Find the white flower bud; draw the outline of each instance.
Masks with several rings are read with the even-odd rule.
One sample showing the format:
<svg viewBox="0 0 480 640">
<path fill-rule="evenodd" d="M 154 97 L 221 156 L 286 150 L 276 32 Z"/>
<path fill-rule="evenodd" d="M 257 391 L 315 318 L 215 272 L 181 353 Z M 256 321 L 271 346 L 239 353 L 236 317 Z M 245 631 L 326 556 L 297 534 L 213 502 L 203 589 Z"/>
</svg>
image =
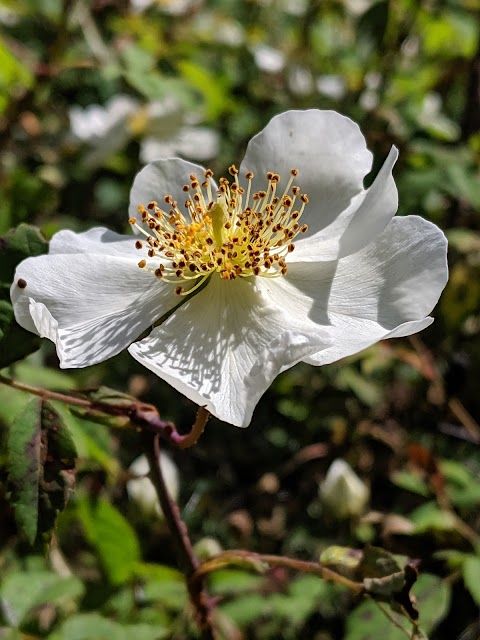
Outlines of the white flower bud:
<svg viewBox="0 0 480 640">
<path fill-rule="evenodd" d="M 324 480 L 320 485 L 319 490 L 319 494 L 323 504 L 330 514 L 339 520 L 347 519 L 358 516 L 363 512 L 370 496 L 370 491 L 368 487 L 356 474 L 347 462 L 342 459 L 336 459 L 331 465 Z"/>
<path fill-rule="evenodd" d="M 146 456 L 143 455 L 134 460 L 129 468 L 129 472 L 137 477 L 128 481 L 126 487 L 129 498 L 147 515 L 152 515 L 154 514 L 163 519 L 163 512 L 160 506 L 155 488 L 148 475 L 149 471 L 149 465 Z M 178 469 L 169 456 L 165 453 L 161 451 L 159 461 L 167 489 L 173 500 L 177 501 L 179 490 L 179 476 Z"/>
</svg>

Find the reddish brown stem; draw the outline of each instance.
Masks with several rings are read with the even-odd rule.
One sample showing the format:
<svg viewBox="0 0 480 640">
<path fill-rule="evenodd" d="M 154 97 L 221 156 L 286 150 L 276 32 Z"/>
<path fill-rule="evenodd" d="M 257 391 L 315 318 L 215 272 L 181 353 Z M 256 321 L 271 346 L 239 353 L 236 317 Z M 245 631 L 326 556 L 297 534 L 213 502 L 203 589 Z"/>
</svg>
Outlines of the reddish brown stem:
<svg viewBox="0 0 480 640">
<path fill-rule="evenodd" d="M 266 567 L 282 567 L 306 573 L 313 573 L 324 579 L 329 580 L 344 585 L 356 594 L 361 593 L 364 589 L 363 583 L 354 581 L 340 574 L 321 563 L 305 561 L 287 557 L 265 554 L 260 554 L 255 552 L 239 549 L 234 549 L 223 552 L 212 557 L 200 565 L 193 576 L 193 580 L 204 580 L 205 576 L 215 570 L 231 565 L 246 565 L 257 571 L 263 565 Z"/>
<path fill-rule="evenodd" d="M 0 383 L 25 392 L 47 399 L 62 402 L 85 410 L 84 415 L 93 419 L 98 413 L 107 415 L 124 416 L 129 420 L 133 428 L 141 428 L 157 434 L 174 446 L 180 448 L 187 448 L 194 445 L 202 434 L 210 414 L 205 407 L 200 407 L 197 413 L 196 420 L 190 431 L 186 434 L 180 434 L 172 422 L 162 420 L 158 412 L 154 406 L 143 403 L 132 398 L 131 403 L 117 405 L 100 401 L 94 401 L 87 398 L 52 391 L 0 376 Z"/>
<path fill-rule="evenodd" d="M 144 443 L 144 449 L 150 465 L 150 477 L 155 487 L 158 497 L 175 545 L 180 568 L 185 575 L 190 599 L 195 612 L 195 617 L 202 634 L 202 640 L 215 640 L 217 636 L 213 623 L 213 606 L 205 589 L 204 577 L 194 578 L 199 567 L 199 563 L 196 557 L 189 537 L 188 530 L 180 515 L 179 508 L 169 494 L 164 480 L 159 460 L 160 449 L 159 442 L 159 436 L 144 432 L 142 436 Z"/>
</svg>

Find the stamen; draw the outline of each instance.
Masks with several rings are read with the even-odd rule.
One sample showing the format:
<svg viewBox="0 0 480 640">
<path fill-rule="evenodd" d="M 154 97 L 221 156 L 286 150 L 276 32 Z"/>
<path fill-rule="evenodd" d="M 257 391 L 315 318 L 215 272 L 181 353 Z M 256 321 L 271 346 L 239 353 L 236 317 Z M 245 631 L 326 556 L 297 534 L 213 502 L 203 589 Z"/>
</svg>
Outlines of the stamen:
<svg viewBox="0 0 480 640">
<path fill-rule="evenodd" d="M 280 175 L 272 171 L 266 172 L 267 188 L 252 194 L 253 171 L 245 172 L 246 189 L 240 186 L 237 177 L 239 172 L 235 165 L 231 165 L 228 171 L 234 180 L 220 179 L 217 194 L 213 194 L 211 179 L 214 173 L 208 168 L 204 173 L 204 181 L 200 182 L 194 173 L 189 176 L 190 184 L 183 185 L 183 190 L 188 196 L 181 211 L 171 195 L 166 195 L 163 200 L 171 208 L 164 212 L 154 200 L 145 205 L 139 204 L 138 211 L 142 219 L 140 224 L 134 216 L 128 220 L 146 239 L 148 258 L 158 258 L 161 262 L 157 269 L 149 269 L 144 258 L 137 265 L 164 281 L 173 284 L 178 295 L 187 295 L 200 287 L 215 270 L 223 280 L 229 280 L 249 276 L 277 277 L 287 274 L 287 265 L 285 259 L 296 247 L 292 241 L 299 233 L 305 233 L 308 227 L 298 223 L 308 202 L 308 196 L 300 193 L 300 187 L 291 185 L 300 173 L 293 168 L 282 194 L 278 188 L 281 181 Z M 146 248 L 142 240 L 136 240 L 135 247 L 140 250 Z M 300 209 L 294 207 L 297 197 L 301 203 Z"/>
</svg>

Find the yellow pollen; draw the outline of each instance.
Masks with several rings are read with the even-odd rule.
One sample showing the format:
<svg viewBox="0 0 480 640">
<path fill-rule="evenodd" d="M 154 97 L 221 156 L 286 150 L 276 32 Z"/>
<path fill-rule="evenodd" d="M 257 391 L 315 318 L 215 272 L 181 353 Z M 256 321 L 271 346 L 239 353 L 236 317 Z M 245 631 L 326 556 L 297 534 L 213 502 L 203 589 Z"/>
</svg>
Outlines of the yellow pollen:
<svg viewBox="0 0 480 640">
<path fill-rule="evenodd" d="M 308 196 L 300 193 L 300 188 L 292 184 L 299 174 L 298 169 L 292 169 L 283 190 L 281 176 L 273 172 L 267 172 L 265 188 L 251 194 L 251 187 L 254 176 L 250 171 L 245 174 L 245 189 L 241 186 L 242 180 L 235 165 L 230 165 L 229 172 L 233 179 L 220 178 L 217 191 L 212 183 L 213 171 L 206 169 L 203 183 L 193 174 L 189 176 L 190 184 L 183 185 L 183 191 L 190 195 L 181 210 L 172 195 L 166 195 L 163 200 L 170 207 L 165 210 L 155 201 L 138 205 L 141 224 L 133 216 L 128 222 L 145 236 L 148 257 L 160 260 L 157 269 L 147 268 L 147 260 L 141 259 L 137 266 L 174 285 L 177 295 L 186 295 L 199 288 L 212 273 L 217 272 L 222 279 L 233 280 L 239 277 L 278 277 L 286 274 L 288 256 L 295 248 L 293 241 L 298 234 L 307 232 L 307 225 L 300 225 L 299 221 L 308 202 Z M 134 242 L 137 249 L 145 249 L 143 241 Z"/>
</svg>

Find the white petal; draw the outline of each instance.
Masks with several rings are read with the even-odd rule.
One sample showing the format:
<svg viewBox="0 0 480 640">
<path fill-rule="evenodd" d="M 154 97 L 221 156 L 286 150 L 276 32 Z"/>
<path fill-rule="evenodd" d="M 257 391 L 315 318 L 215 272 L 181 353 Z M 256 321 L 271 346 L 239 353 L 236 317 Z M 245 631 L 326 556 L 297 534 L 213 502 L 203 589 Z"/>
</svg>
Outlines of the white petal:
<svg viewBox="0 0 480 640">
<path fill-rule="evenodd" d="M 339 261 L 329 292 L 328 314 L 331 324 L 329 330 L 333 340 L 333 346 L 306 360 L 311 363 L 324 364 L 357 352 L 381 339 L 409 335 L 423 329 L 431 323 L 432 319 L 427 317 L 435 305 L 448 279 L 448 270 L 446 258 L 447 243 L 444 235 L 436 226 L 417 216 L 409 216 L 404 218 L 394 218 L 377 240 L 358 252 Z"/>
<path fill-rule="evenodd" d="M 179 300 L 172 286 L 159 282 L 152 274 L 138 268 L 136 261 L 131 258 L 121 258 L 115 255 L 75 254 L 64 253 L 29 258 L 18 265 L 11 291 L 11 296 L 17 321 L 26 329 L 52 339 L 55 343 L 62 368 L 88 366 L 112 357 L 128 346 L 159 318 L 178 304 Z M 20 288 L 17 283 L 20 278 L 26 280 L 26 288 Z"/>
<path fill-rule="evenodd" d="M 49 254 L 95 253 L 106 255 L 116 255 L 120 257 L 132 257 L 137 259 L 137 261 L 144 257 L 135 248 L 135 237 L 126 235 L 119 234 L 105 228 L 100 227 L 96 227 L 84 232 L 78 233 L 68 230 L 61 230 L 53 236 L 49 244 Z"/>
<path fill-rule="evenodd" d="M 190 299 L 165 322 L 144 339 L 131 345 L 129 351 L 133 357 L 199 405 L 205 405 L 209 411 L 221 419 L 239 426 L 248 426 L 255 405 L 278 373 L 325 346 L 325 331 L 312 323 L 306 317 L 293 328 L 290 324 L 290 317 L 280 308 L 273 305 L 267 290 L 258 288 L 255 283 L 240 278 L 234 281 L 225 281 L 214 274 L 205 289 Z"/>
<path fill-rule="evenodd" d="M 138 217 L 138 205 L 142 204 L 146 207 L 150 201 L 157 201 L 160 207 L 170 208 L 164 202 L 164 196 L 170 195 L 176 200 L 181 211 L 184 211 L 184 203 L 189 198 L 183 190 L 183 185 L 190 183 L 190 174 L 195 174 L 201 183 L 204 178 L 204 168 L 198 165 L 176 158 L 158 160 L 147 165 L 136 175 L 130 195 L 129 217 Z M 216 185 L 212 182 L 212 188 L 215 193 Z"/>
<path fill-rule="evenodd" d="M 291 263 L 286 277 L 260 283 L 262 288 L 267 288 L 274 304 L 287 310 L 291 317 L 290 325 L 294 326 L 308 317 L 312 322 L 325 327 L 332 340 L 332 345 L 315 354 L 305 357 L 305 361 L 317 365 L 329 363 L 357 352 L 384 338 L 406 336 L 421 330 L 430 325 L 433 319 L 427 316 L 435 305 L 447 280 L 446 243 L 444 235 L 435 225 L 415 216 L 392 220 L 387 228 L 379 238 L 361 251 L 339 261 Z"/>
<path fill-rule="evenodd" d="M 247 170 L 255 174 L 252 186 L 255 191 L 266 189 L 266 172 L 272 171 L 281 175 L 280 190 L 290 178 L 290 171 L 293 167 L 300 171 L 295 181 L 303 193 L 307 193 L 310 201 L 301 220 L 309 225 L 309 236 L 331 224 L 339 214 L 349 206 L 351 199 L 362 191 L 364 178 L 371 168 L 372 156 L 366 147 L 365 141 L 358 126 L 348 118 L 331 111 L 309 110 L 305 111 L 289 111 L 274 117 L 266 127 L 250 141 L 240 169 L 241 178 Z"/>
<path fill-rule="evenodd" d="M 348 208 L 344 211 L 327 227 L 312 236 L 299 239 L 296 243 L 296 249 L 289 259 L 292 261 L 326 261 L 349 255 L 359 250 L 368 244 L 382 232 L 395 214 L 398 207 L 398 195 L 392 172 L 393 167 L 398 157 L 398 150 L 393 146 L 386 160 L 369 189 L 362 192 L 353 198 Z"/>
</svg>

